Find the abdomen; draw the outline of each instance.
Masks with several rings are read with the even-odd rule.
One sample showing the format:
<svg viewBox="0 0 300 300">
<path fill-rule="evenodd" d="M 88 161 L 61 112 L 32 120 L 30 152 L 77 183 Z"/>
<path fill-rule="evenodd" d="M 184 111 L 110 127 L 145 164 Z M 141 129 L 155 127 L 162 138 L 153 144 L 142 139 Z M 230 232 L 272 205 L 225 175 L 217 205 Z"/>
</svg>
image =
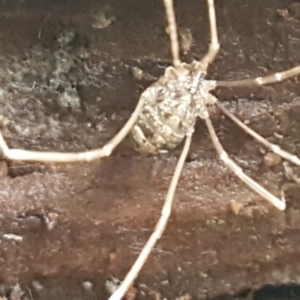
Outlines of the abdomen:
<svg viewBox="0 0 300 300">
<path fill-rule="evenodd" d="M 189 92 L 185 89 L 180 88 L 180 83 L 176 80 L 172 80 L 163 85 L 158 81 L 145 90 L 141 96 L 144 97 L 145 104 L 143 110 L 136 123 L 130 131 L 136 147 L 139 152 L 149 153 L 154 154 L 167 151 L 175 148 L 180 144 L 185 137 L 189 128 L 194 125 L 196 118 L 191 96 Z"/>
</svg>

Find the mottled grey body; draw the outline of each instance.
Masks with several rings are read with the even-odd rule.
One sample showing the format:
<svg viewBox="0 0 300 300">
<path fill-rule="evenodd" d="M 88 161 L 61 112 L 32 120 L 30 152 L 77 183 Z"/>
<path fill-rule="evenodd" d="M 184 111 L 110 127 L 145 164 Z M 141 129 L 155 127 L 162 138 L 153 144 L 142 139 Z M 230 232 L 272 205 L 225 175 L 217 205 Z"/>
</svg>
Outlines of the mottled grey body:
<svg viewBox="0 0 300 300">
<path fill-rule="evenodd" d="M 144 97 L 145 104 L 143 110 L 136 123 L 133 127 L 131 133 L 137 149 L 140 152 L 155 154 L 165 152 L 178 146 L 185 137 L 189 129 L 194 127 L 197 117 L 205 118 L 206 105 L 215 103 L 215 98 L 208 92 L 216 87 L 214 81 L 203 80 L 206 74 L 199 67 L 199 63 L 190 64 L 192 65 L 182 64 L 179 68 L 167 67 L 165 74 L 156 82 L 146 89 L 140 97 Z"/>
</svg>

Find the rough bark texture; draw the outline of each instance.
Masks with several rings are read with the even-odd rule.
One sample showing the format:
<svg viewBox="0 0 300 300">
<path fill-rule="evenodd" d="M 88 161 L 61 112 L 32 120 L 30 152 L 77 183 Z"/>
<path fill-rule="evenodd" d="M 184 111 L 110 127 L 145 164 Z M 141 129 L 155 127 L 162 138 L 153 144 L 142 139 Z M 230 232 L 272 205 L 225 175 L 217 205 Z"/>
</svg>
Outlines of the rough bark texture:
<svg viewBox="0 0 300 300">
<path fill-rule="evenodd" d="M 156 79 L 170 63 L 168 39 L 162 1 L 136 0 L 103 2 L 105 1 L 28 1 L 2 1 L 0 20 L 0 112 L 12 121 L 3 131 L 10 147 L 63 151 L 91 149 L 101 146 L 121 128 L 136 104 L 140 93 Z M 32 293 L 34 299 L 102 299 L 106 297 L 105 282 L 111 275 L 122 280 L 152 231 L 159 216 L 180 148 L 162 157 L 143 157 L 135 152 L 127 138 L 109 159 L 87 163 L 62 165 L 48 164 L 34 164 L 0 161 L 0 217 L 1 229 L 0 266 L 1 294 L 9 294 L 10 288 L 19 282 L 28 296 Z M 267 284 L 278 285 L 300 282 L 300 223 L 299 185 L 286 178 L 282 162 L 269 168 L 264 162 L 265 150 L 213 108 L 212 118 L 221 141 L 231 157 L 243 167 L 247 174 L 279 196 L 282 189 L 287 193 L 287 210 L 281 213 L 252 192 L 231 173 L 217 158 L 203 123 L 199 121 L 189 156 L 179 184 L 172 216 L 166 231 L 135 283 L 139 299 L 154 299 L 156 293 L 161 293 L 163 298 L 174 299 L 188 292 L 194 299 L 203 299 L 255 290 Z M 209 70 L 208 78 L 233 80 L 268 74 L 299 64 L 300 10 L 297 1 L 246 1 L 216 1 L 218 27 L 222 49 L 216 61 Z M 300 155 L 299 138 L 300 89 L 296 78 L 283 83 L 263 88 L 246 88 L 217 90 L 215 94 L 228 108 L 262 135 L 291 152 Z M 183 58 L 187 61 L 204 56 L 209 41 L 206 1 L 202 0 L 175 1 L 179 27 L 190 29 L 193 37 L 192 47 Z M 60 34 L 74 30 L 76 35 L 69 43 L 57 40 Z M 234 214 L 230 203 L 235 202 L 243 204 L 238 214 Z M 91 291 L 82 284 L 87 281 L 94 283 Z M 12 234 L 22 237 L 22 241 L 10 238 Z"/>
</svg>

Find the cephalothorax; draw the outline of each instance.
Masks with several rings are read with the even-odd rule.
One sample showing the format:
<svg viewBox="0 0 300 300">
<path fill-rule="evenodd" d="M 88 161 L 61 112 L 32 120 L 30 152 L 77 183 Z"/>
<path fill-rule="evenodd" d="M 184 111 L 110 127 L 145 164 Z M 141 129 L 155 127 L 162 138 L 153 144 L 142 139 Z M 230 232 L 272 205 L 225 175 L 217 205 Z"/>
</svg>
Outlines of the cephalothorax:
<svg viewBox="0 0 300 300">
<path fill-rule="evenodd" d="M 272 194 L 244 173 L 242 169 L 229 157 L 219 141 L 211 121 L 207 107 L 208 105 L 215 104 L 229 118 L 247 133 L 263 145 L 286 160 L 300 166 L 300 158 L 283 150 L 278 146 L 271 143 L 252 130 L 220 104 L 217 99 L 209 92 L 217 87 L 225 86 L 230 87 L 249 85 L 263 85 L 278 82 L 300 74 L 300 65 L 288 70 L 263 77 L 230 82 L 209 80 L 204 79 L 208 66 L 213 62 L 220 48 L 217 31 L 214 0 L 207 0 L 210 24 L 211 40 L 208 51 L 203 58 L 190 64 L 182 63 L 179 57 L 179 49 L 176 22 L 172 0 L 164 0 L 168 25 L 168 30 L 170 37 L 173 66 L 167 68 L 164 75 L 156 82 L 143 92 L 133 113 L 121 130 L 102 148 L 76 153 L 43 152 L 8 148 L 0 131 L 0 147 L 6 159 L 15 160 L 49 162 L 64 162 L 89 161 L 109 156 L 130 131 L 139 151 L 150 153 L 165 152 L 169 149 L 177 147 L 185 137 L 185 142 L 174 172 L 167 194 L 160 218 L 157 223 L 154 231 L 148 240 L 134 264 L 116 291 L 111 295 L 110 300 L 121 300 L 138 275 L 155 244 L 160 238 L 163 233 L 168 222 L 177 185 L 190 147 L 196 119 L 200 117 L 206 125 L 213 144 L 220 159 L 227 167 L 251 189 L 280 210 L 285 210 L 286 206 L 284 195 L 280 198 Z"/>
<path fill-rule="evenodd" d="M 132 137 L 136 143 L 136 148 L 140 151 L 154 154 L 159 153 L 163 153 L 178 146 L 183 140 L 191 128 L 193 128 L 197 117 L 201 117 L 206 111 L 205 106 L 209 104 L 214 104 L 216 100 L 209 92 L 215 88 L 215 82 L 204 80 L 206 72 L 202 70 L 198 62 L 189 65 L 184 63 L 177 68 L 170 67 L 166 69 L 165 74 L 143 92 L 145 99 L 145 103 L 136 123 L 131 130 Z"/>
</svg>

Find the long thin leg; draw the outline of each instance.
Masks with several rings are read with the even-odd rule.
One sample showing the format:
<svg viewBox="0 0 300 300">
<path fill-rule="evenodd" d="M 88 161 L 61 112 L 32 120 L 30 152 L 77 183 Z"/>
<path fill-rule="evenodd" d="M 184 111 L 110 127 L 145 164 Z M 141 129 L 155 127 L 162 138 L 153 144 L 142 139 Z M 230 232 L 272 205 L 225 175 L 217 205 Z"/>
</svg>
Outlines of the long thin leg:
<svg viewBox="0 0 300 300">
<path fill-rule="evenodd" d="M 144 103 L 145 95 L 142 94 L 140 100 L 131 116 L 123 127 L 105 146 L 101 148 L 83 152 L 74 153 L 46 152 L 16 149 L 9 149 L 5 141 L 1 132 L 0 133 L 0 149 L 6 159 L 13 160 L 31 161 L 42 162 L 57 162 L 64 163 L 68 162 L 85 161 L 89 161 L 94 160 L 99 158 L 108 157 L 112 152 L 126 136 L 129 132 L 132 127 L 135 123 L 143 107 Z"/>
<path fill-rule="evenodd" d="M 182 170 L 190 147 L 193 133 L 193 129 L 192 128 L 186 138 L 183 150 L 177 163 L 167 194 L 164 205 L 162 209 L 161 216 L 155 227 L 154 231 L 143 248 L 137 259 L 126 276 L 124 280 L 119 287 L 111 296 L 108 300 L 121 300 L 124 296 L 129 287 L 132 285 L 146 261 L 155 245 L 162 235 L 168 222 L 172 207 L 175 193 Z"/>
<path fill-rule="evenodd" d="M 173 3 L 173 0 L 164 0 L 164 2 L 166 13 L 168 25 L 171 47 L 171 51 L 173 63 L 173 66 L 176 67 L 180 66 L 181 62 L 179 55 L 179 47 L 177 29 L 176 21 Z"/>
<path fill-rule="evenodd" d="M 259 142 L 269 149 L 283 158 L 299 166 L 300 166 L 300 159 L 295 155 L 293 155 L 288 152 L 281 149 L 278 145 L 270 143 L 270 142 L 254 131 L 237 118 L 220 103 L 218 101 L 216 104 L 224 114 L 240 127 L 247 133 L 250 135 Z"/>
<path fill-rule="evenodd" d="M 251 79 L 247 79 L 235 81 L 216 81 L 217 88 L 218 87 L 229 87 L 256 86 L 260 86 L 264 85 L 283 81 L 289 78 L 297 76 L 300 72 L 300 65 L 297 66 L 287 70 L 262 77 L 253 78 Z"/>
<path fill-rule="evenodd" d="M 227 153 L 222 146 L 217 136 L 208 114 L 205 120 L 206 124 L 211 138 L 215 148 L 220 158 L 224 163 L 230 170 L 253 190 L 276 207 L 277 209 L 281 210 L 285 210 L 286 206 L 285 199 L 280 199 L 275 196 L 269 192 L 255 181 L 244 173 L 242 169 L 229 157 Z"/>
<path fill-rule="evenodd" d="M 206 71 L 208 67 L 214 60 L 219 51 L 220 47 L 217 30 L 216 17 L 215 11 L 214 0 L 207 0 L 209 17 L 210 26 L 211 40 L 208 51 L 205 56 L 201 59 L 200 64 L 204 69 Z"/>
</svg>

